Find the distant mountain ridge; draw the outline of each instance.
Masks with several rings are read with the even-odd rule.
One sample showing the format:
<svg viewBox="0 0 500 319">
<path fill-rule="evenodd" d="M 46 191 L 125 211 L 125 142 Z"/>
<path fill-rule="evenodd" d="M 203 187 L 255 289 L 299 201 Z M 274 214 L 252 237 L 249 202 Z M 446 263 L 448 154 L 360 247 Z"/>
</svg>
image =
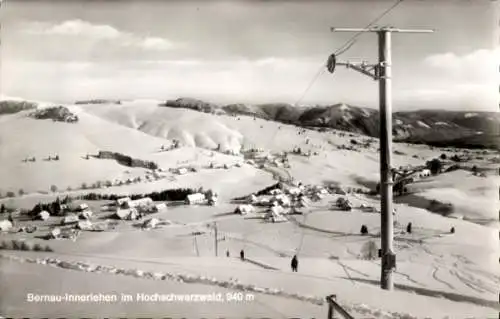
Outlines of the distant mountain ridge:
<svg viewBox="0 0 500 319">
<path fill-rule="evenodd" d="M 413 143 L 418 143 L 439 146 L 451 146 L 469 148 L 485 148 L 500 149 L 500 112 L 478 112 L 431 110 L 393 112 L 393 135 L 395 141 Z M 284 103 L 252 104 L 236 104 L 220 105 L 190 98 L 180 98 L 175 100 L 169 100 L 159 106 L 190 109 L 207 113 L 252 116 L 274 121 L 306 127 L 331 128 L 358 133 L 373 137 L 379 137 L 379 110 L 348 105 L 342 103 L 326 106 L 297 107 Z"/>
</svg>

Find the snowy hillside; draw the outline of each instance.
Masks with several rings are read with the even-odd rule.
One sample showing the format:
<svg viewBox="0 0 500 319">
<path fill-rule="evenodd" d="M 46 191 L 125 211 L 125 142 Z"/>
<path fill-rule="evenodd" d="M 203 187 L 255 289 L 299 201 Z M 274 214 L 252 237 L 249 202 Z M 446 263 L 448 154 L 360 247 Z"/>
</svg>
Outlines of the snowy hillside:
<svg viewBox="0 0 500 319">
<path fill-rule="evenodd" d="M 165 303 L 71 304 L 52 305 L 26 302 L 24 296 L 31 291 L 59 294 L 69 291 L 77 293 L 105 292 L 128 293 L 229 293 L 242 292 L 255 296 L 244 304 L 206 303 L 194 308 L 192 304 L 174 303 L 168 311 L 189 317 L 241 317 L 325 317 L 327 310 L 325 296 L 336 293 L 339 302 L 356 318 L 490 318 L 500 311 L 497 300 L 500 282 L 497 216 L 498 175 L 498 153 L 491 151 L 445 149 L 401 143 L 394 143 L 394 167 L 425 166 L 430 159 L 443 157 L 446 168 L 460 164 L 465 167 L 418 178 L 407 186 L 407 194 L 395 197 L 394 245 L 397 257 L 394 292 L 379 289 L 380 260 L 377 256 L 380 240 L 380 198 L 371 192 L 379 180 L 378 141 L 361 134 L 332 130 L 308 129 L 255 117 L 203 112 L 177 107 L 158 106 L 159 101 L 123 101 L 119 103 L 99 101 L 65 106 L 79 121 L 70 123 L 30 117 L 30 109 L 0 116 L 0 202 L 10 212 L 0 213 L 1 230 L 11 215 L 14 223 L 10 230 L 0 231 L 0 275 L 10 294 L 0 300 L 0 316 L 62 316 L 70 312 L 77 316 L 91 313 L 159 316 L 165 308 Z M 130 196 L 178 188 L 209 189 L 219 194 L 217 203 L 162 200 L 164 207 L 147 214 L 166 223 L 156 227 L 144 227 L 149 218 L 117 219 L 113 200 L 104 198 L 84 199 L 78 196 L 90 194 Z M 304 205 L 275 222 L 269 221 L 269 206 L 253 203 L 254 211 L 248 214 L 234 213 L 241 203 L 236 197 L 248 198 L 279 180 L 290 188 L 305 193 Z M 98 231 L 86 229 L 80 223 L 64 225 L 64 217 L 51 213 L 47 220 L 34 219 L 28 213 L 38 202 L 47 203 L 68 194 L 75 204 L 86 204 L 93 213 L 88 222 L 107 227 Z M 154 162 L 159 169 L 133 167 L 117 160 L 98 157 L 99 151 L 117 152 L 135 159 Z M 340 105 L 334 109 L 322 110 L 321 115 L 351 113 L 352 106 Z M 294 254 L 299 257 L 299 272 L 290 271 L 290 260 Z M 336 203 L 342 197 L 350 202 L 351 210 L 339 210 Z M 452 206 L 453 214 L 441 214 L 437 208 L 443 205 Z M 72 236 L 54 235 L 55 227 Z M 268 193 L 259 197 L 267 200 L 279 196 Z M 464 158 L 463 162 L 452 162 L 452 156 Z M 22 286 L 17 284 L 21 278 L 27 283 Z M 242 249 L 246 259 L 238 258 Z M 317 116 L 303 112 L 312 119 Z"/>
</svg>

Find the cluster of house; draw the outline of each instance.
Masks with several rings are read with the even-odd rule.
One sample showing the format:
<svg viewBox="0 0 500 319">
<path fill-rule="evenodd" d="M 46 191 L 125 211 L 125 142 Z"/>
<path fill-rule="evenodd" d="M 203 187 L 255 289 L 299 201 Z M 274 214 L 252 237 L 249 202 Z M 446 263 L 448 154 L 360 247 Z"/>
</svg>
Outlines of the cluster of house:
<svg viewBox="0 0 500 319">
<path fill-rule="evenodd" d="M 293 186 L 287 186 L 283 184 L 281 188 L 276 188 L 269 191 L 268 195 L 258 197 L 253 194 L 249 196 L 247 204 L 240 205 L 235 209 L 234 213 L 244 215 L 256 212 L 255 206 L 266 207 L 264 211 L 264 219 L 273 222 L 284 222 L 288 221 L 285 215 L 296 214 L 302 214 L 297 208 L 305 208 L 310 206 L 313 201 L 318 201 L 324 198 L 325 194 L 329 194 L 328 190 L 320 186 L 305 186 L 300 183 Z"/>
<path fill-rule="evenodd" d="M 76 228 L 82 230 L 88 230 L 92 229 L 92 224 L 91 220 L 93 213 L 89 207 L 86 203 L 82 203 L 74 207 L 69 207 L 66 205 L 61 205 L 62 210 L 70 209 L 74 213 L 66 215 L 62 220 L 60 224 L 65 226 L 72 225 Z M 43 220 L 47 220 L 50 216 L 48 212 L 44 211 L 39 213 L 39 218 Z"/>
<path fill-rule="evenodd" d="M 159 212 L 167 209 L 166 203 L 154 203 L 152 199 L 148 197 L 138 199 L 134 200 L 128 197 L 124 197 L 116 200 L 115 204 L 116 208 L 115 216 L 119 219 L 126 220 L 136 220 L 141 218 L 146 215 L 153 213 Z"/>
<path fill-rule="evenodd" d="M 264 164 L 268 163 L 276 167 L 290 168 L 290 164 L 288 160 L 287 152 L 282 152 L 278 154 L 273 154 L 268 151 L 264 151 L 263 149 L 251 149 L 246 151 L 245 155 L 246 163 L 250 165 L 255 166 L 262 168 Z"/>
</svg>

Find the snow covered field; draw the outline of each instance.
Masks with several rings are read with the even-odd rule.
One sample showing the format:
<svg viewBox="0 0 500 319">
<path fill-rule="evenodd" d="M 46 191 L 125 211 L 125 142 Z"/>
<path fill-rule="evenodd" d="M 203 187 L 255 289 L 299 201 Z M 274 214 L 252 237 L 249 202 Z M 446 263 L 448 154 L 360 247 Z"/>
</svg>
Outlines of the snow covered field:
<svg viewBox="0 0 500 319">
<path fill-rule="evenodd" d="M 18 225 L 36 224 L 39 230 L 33 234 L 0 232 L 0 242 L 19 239 L 51 246 L 54 252 L 0 250 L 0 283 L 8 293 L 0 299 L 0 314 L 6 317 L 84 315 L 137 316 L 182 315 L 186 317 L 326 317 L 327 309 L 324 297 L 337 293 L 339 302 L 357 318 L 489 318 L 498 316 L 498 289 L 500 285 L 498 227 L 473 221 L 497 219 L 498 177 L 488 171 L 486 177 L 472 176 L 471 171 L 459 170 L 423 179 L 409 186 L 413 197 L 396 203 L 395 245 L 397 258 L 394 292 L 379 289 L 380 259 L 365 259 L 365 246 L 372 241 L 380 247 L 380 214 L 364 212 L 361 205 L 378 207 L 378 199 L 362 194 L 349 193 L 344 196 L 331 194 L 303 209 L 303 215 L 289 215 L 285 223 L 269 223 L 255 215 L 232 214 L 237 205 L 230 199 L 251 194 L 276 182 L 268 171 L 249 164 L 223 169 L 206 169 L 210 163 L 223 164 L 243 163 L 244 159 L 213 150 L 220 144 L 220 151 L 259 148 L 277 153 L 297 147 L 319 153 L 310 157 L 289 154 L 290 168 L 273 168 L 307 184 L 363 188 L 378 181 L 378 143 L 352 151 L 336 148 L 350 143 L 351 138 L 361 141 L 366 137 L 308 130 L 299 136 L 297 127 L 246 117 L 219 116 L 187 110 L 158 107 L 156 101 L 110 105 L 67 106 L 81 118 L 78 123 L 63 123 L 27 118 L 24 112 L 0 117 L 0 192 L 14 191 L 16 196 L 0 200 L 9 207 L 29 209 L 39 202 L 50 202 L 57 196 L 84 194 L 90 192 L 127 195 L 183 187 L 214 189 L 221 195 L 218 205 L 173 206 L 153 217 L 172 221 L 172 225 L 144 231 L 127 221 L 120 221 L 114 230 L 99 232 L 83 231 L 77 240 L 44 240 L 37 237 L 49 231 L 58 220 L 55 216 L 52 223 L 17 220 Z M 101 304 L 79 303 L 28 303 L 26 293 L 53 294 L 76 293 L 230 293 L 239 291 L 251 292 L 256 299 L 242 303 L 125 303 Z M 83 183 L 145 176 L 147 169 L 125 167 L 113 160 L 85 159 L 86 153 L 95 154 L 100 150 L 107 150 L 157 162 L 167 177 L 156 181 L 88 190 L 76 189 Z M 420 165 L 446 151 L 420 146 L 396 144 L 395 166 Z M 427 210 L 425 201 L 449 202 L 463 219 L 445 217 Z M 354 205 L 349 212 L 331 209 L 338 197 L 347 197 Z M 181 176 L 168 171 L 183 165 L 198 166 L 199 170 Z M 179 139 L 184 146 L 170 151 L 158 152 L 162 145 L 169 145 L 172 139 Z M 207 225 L 218 222 L 218 257 L 214 257 L 214 230 Z M 290 260 L 295 253 L 299 258 L 299 273 L 291 273 Z M 44 156 L 60 155 L 60 161 L 43 161 Z M 23 163 L 23 158 L 37 156 L 35 163 Z M 246 262 L 239 261 L 240 249 L 245 250 Z M 409 221 L 414 226 L 411 234 L 404 232 Z M 365 224 L 369 233 L 363 236 L 359 230 Z M 58 191 L 49 193 L 50 185 L 57 185 Z M 20 188 L 28 194 L 17 197 Z M 62 261 L 81 263 L 75 267 Z M 98 265 L 112 267 L 95 270 Z"/>
</svg>

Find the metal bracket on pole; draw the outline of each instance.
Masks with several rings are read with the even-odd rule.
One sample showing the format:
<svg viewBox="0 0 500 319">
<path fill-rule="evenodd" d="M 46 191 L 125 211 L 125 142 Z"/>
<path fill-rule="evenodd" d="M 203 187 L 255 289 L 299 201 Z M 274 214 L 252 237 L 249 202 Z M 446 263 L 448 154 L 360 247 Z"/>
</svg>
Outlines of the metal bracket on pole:
<svg viewBox="0 0 500 319">
<path fill-rule="evenodd" d="M 347 66 L 345 67 L 349 69 L 349 68 L 359 72 L 370 77 L 375 80 L 378 80 L 378 76 L 379 72 L 378 71 L 379 65 L 377 64 L 367 64 L 363 62 L 361 63 L 342 62 L 338 62 L 335 64 L 342 66 Z"/>
</svg>

